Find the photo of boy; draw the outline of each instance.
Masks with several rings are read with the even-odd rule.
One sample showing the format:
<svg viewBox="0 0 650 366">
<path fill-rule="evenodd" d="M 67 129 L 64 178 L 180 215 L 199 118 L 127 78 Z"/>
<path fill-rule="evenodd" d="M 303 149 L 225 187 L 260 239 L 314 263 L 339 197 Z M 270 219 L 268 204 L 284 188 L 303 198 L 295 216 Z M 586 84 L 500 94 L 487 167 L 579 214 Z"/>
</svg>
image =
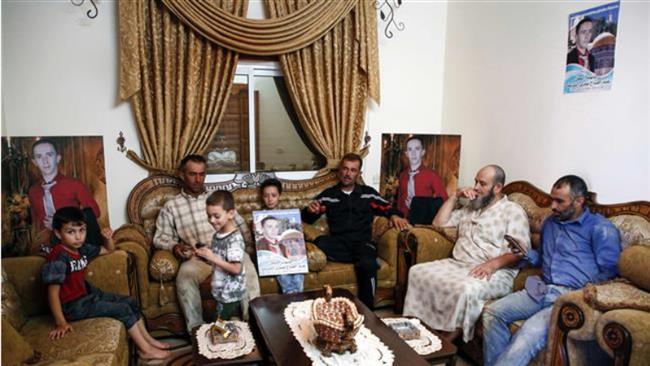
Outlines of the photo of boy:
<svg viewBox="0 0 650 366">
<path fill-rule="evenodd" d="M 244 268 L 242 264 L 245 250 L 245 242 L 234 221 L 235 215 L 234 197 L 230 191 L 219 190 L 212 193 L 206 200 L 206 211 L 208 220 L 216 231 L 213 237 L 211 247 L 200 247 L 195 250 L 195 254 L 204 259 L 213 266 L 212 287 L 212 295 L 218 303 L 221 310 L 217 317 L 223 320 L 229 320 L 240 309 L 242 300 L 246 292 Z"/>
<path fill-rule="evenodd" d="M 140 310 L 131 297 L 104 292 L 85 281 L 85 271 L 89 261 L 98 256 L 112 252 L 115 248 L 112 239 L 113 232 L 109 227 L 102 230 L 105 246 L 97 246 L 86 243 L 87 224 L 83 212 L 77 207 L 64 207 L 57 210 L 52 217 L 52 226 L 54 233 L 60 242 L 55 245 L 47 256 L 47 260 L 42 269 L 42 278 L 47 287 L 49 305 L 57 327 L 49 333 L 49 338 L 53 340 L 63 337 L 68 332 L 73 331 L 73 327 L 68 321 L 99 317 L 110 317 L 122 322 L 138 348 L 140 359 L 164 359 L 171 355 L 168 349 L 170 345 L 156 340 L 146 330 Z"/>
<path fill-rule="evenodd" d="M 284 239 L 280 243 L 280 221 L 274 216 L 266 216 L 262 221 L 262 237 L 257 240 L 257 250 L 268 250 L 274 253 L 282 255 L 291 260 L 295 259 L 299 259 L 306 256 L 304 243 L 304 239 L 301 232 L 294 230 L 299 235 L 281 235 Z M 260 189 L 263 207 L 266 210 L 277 210 L 279 207 L 279 200 L 282 193 L 282 183 L 277 179 L 271 178 L 266 180 L 261 184 Z M 285 274 L 277 275 L 276 278 L 281 289 L 282 293 L 286 294 L 302 292 L 304 288 L 304 275 L 299 273 L 297 274 Z"/>
</svg>

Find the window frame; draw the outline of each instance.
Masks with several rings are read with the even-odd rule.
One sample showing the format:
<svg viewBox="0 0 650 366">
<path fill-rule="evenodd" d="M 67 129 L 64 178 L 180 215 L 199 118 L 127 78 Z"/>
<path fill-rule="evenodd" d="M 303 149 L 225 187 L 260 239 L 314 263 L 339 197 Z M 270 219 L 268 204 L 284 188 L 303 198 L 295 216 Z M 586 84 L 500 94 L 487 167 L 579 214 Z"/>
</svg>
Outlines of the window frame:
<svg viewBox="0 0 650 366">
<path fill-rule="evenodd" d="M 276 177 L 286 179 L 309 179 L 315 176 L 318 170 L 282 171 L 257 171 L 257 156 L 256 135 L 257 131 L 255 122 L 256 110 L 255 103 L 248 103 L 249 159 L 249 170 L 232 173 L 216 173 L 206 175 L 206 183 L 225 181 L 232 179 L 238 175 L 253 174 L 264 172 L 273 173 Z M 247 81 L 248 89 L 248 101 L 254 100 L 255 86 L 255 76 L 268 76 L 275 77 L 279 76 L 284 77 L 279 61 L 259 60 L 240 60 L 237 65 L 234 77 L 245 76 Z"/>
</svg>

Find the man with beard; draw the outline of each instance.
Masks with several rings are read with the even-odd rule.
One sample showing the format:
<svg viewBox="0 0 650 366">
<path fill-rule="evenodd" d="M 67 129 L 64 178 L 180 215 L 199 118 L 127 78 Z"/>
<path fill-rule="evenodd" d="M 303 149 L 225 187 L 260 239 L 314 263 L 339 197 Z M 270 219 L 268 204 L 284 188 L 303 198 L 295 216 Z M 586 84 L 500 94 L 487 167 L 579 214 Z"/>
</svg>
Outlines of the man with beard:
<svg viewBox="0 0 650 366">
<path fill-rule="evenodd" d="M 483 313 L 484 339 L 484 357 L 486 365 L 527 365 L 546 344 L 553 302 L 564 293 L 582 288 L 588 283 L 599 283 L 615 277 L 618 273 L 617 265 L 621 250 L 619 231 L 610 221 L 598 214 L 592 214 L 585 205 L 585 199 L 588 191 L 585 182 L 577 176 L 569 175 L 561 178 L 553 185 L 551 193 L 552 203 L 552 216 L 546 219 L 542 227 L 539 253 L 532 249 L 523 252 L 518 249 L 516 244 L 511 246 L 513 252 L 520 257 L 522 262 L 529 262 L 535 266 L 541 264 L 543 276 L 532 276 L 527 279 L 525 289 L 509 295 L 487 306 Z M 511 322 L 526 319 L 522 327 L 512 337 L 508 328 Z"/>
<path fill-rule="evenodd" d="M 461 188 L 443 204 L 433 222 L 434 226 L 454 227 L 458 228 L 458 238 L 454 246 L 451 258 L 415 265 L 410 269 L 407 294 L 405 300 L 404 315 L 416 316 L 435 329 L 448 332 L 448 338 L 453 339 L 462 334 L 465 342 L 473 338 L 474 326 L 482 311 L 484 304 L 489 300 L 502 297 L 511 292 L 514 278 L 519 270 L 511 267 L 520 259 L 509 250 L 505 235 L 517 238 L 524 248 L 530 247 L 529 226 L 527 217 L 523 209 L 517 204 L 509 200 L 502 192 L 505 181 L 505 172 L 499 166 L 490 165 L 480 169 L 476 176 L 474 187 Z M 459 198 L 470 199 L 469 204 L 462 208 L 454 210 Z"/>
<path fill-rule="evenodd" d="M 358 288 L 358 297 L 365 305 L 372 309 L 374 305 L 374 289 L 376 273 L 378 268 L 377 259 L 377 249 L 371 238 L 373 217 L 377 215 L 389 218 L 391 225 L 403 230 L 409 226 L 406 220 L 400 217 L 398 212 L 371 187 L 356 184 L 357 178 L 361 173 L 362 159 L 358 154 L 349 153 L 344 156 L 339 164 L 338 173 L 339 183 L 323 191 L 307 207 L 302 210 L 302 217 L 305 222 L 312 223 L 318 219 L 323 213 L 327 214 L 330 235 L 317 237 L 315 243 L 331 260 L 341 262 L 354 263 L 357 276 Z"/>
</svg>

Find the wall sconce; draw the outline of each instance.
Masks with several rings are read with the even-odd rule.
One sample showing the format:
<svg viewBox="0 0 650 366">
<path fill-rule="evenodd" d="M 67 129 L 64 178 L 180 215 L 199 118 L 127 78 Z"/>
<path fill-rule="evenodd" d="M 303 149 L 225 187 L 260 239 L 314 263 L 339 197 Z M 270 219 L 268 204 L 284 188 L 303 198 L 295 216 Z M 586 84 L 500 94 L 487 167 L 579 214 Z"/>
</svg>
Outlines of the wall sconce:
<svg viewBox="0 0 650 366">
<path fill-rule="evenodd" d="M 375 3 L 375 8 L 379 10 L 379 14 L 381 21 L 385 22 L 386 24 L 384 33 L 388 39 L 393 38 L 393 32 L 388 28 L 394 27 L 398 31 L 403 31 L 405 28 L 405 23 L 395 20 L 395 12 L 402 4 L 402 0 L 377 0 Z"/>
<path fill-rule="evenodd" d="M 95 3 L 96 0 L 89 0 L 93 8 L 87 11 L 86 14 L 90 19 L 93 19 L 97 17 L 98 13 L 98 9 L 96 4 Z M 81 6 L 84 4 L 85 0 L 70 0 L 73 5 L 77 6 Z"/>
</svg>

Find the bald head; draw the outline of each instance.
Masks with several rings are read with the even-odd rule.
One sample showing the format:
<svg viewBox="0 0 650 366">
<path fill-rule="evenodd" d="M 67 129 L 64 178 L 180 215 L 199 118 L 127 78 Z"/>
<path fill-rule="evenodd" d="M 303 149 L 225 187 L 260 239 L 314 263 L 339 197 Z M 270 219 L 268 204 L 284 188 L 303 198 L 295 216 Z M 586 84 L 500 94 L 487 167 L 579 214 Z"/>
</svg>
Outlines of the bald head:
<svg viewBox="0 0 650 366">
<path fill-rule="evenodd" d="M 505 172 L 501 167 L 497 165 L 492 164 L 486 166 L 482 168 L 479 172 L 483 171 L 491 177 L 491 181 L 492 185 L 501 184 L 501 186 L 504 186 L 506 177 Z"/>
</svg>

